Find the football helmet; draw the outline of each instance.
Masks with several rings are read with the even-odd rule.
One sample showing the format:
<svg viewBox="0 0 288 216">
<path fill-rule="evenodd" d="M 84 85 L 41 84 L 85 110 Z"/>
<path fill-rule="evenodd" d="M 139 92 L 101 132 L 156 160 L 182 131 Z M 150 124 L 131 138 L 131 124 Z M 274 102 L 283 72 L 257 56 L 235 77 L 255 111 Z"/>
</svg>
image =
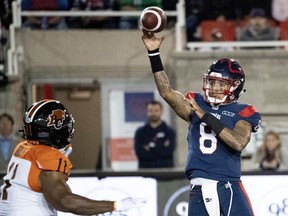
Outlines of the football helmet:
<svg viewBox="0 0 288 216">
<path fill-rule="evenodd" d="M 59 149 L 63 148 L 71 143 L 73 137 L 74 131 L 74 119 L 65 107 L 58 101 L 49 99 L 45 99 L 37 102 L 32 105 L 27 111 L 24 116 L 23 120 L 24 124 L 24 136 L 27 140 L 39 142 L 39 144 L 42 144 L 55 147 Z"/>
<path fill-rule="evenodd" d="M 244 86 L 245 80 L 245 75 L 243 70 L 239 63 L 233 59 L 222 58 L 216 61 L 209 67 L 208 71 L 204 75 L 203 82 L 204 100 L 214 105 L 224 104 L 225 103 L 229 103 L 237 100 L 243 92 L 245 92 Z M 214 82 L 219 82 L 223 89 L 216 89 L 212 86 L 216 83 Z"/>
</svg>

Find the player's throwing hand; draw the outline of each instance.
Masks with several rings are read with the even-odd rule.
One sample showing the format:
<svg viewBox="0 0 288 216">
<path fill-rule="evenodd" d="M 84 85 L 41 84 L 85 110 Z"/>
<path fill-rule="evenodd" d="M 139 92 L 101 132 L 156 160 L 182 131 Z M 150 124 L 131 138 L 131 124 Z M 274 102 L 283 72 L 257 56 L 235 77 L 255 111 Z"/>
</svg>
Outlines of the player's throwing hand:
<svg viewBox="0 0 288 216">
<path fill-rule="evenodd" d="M 153 33 L 145 31 L 146 30 L 142 30 L 143 34 L 142 36 L 142 40 L 148 51 L 152 51 L 158 49 L 159 49 L 160 46 L 165 37 L 164 36 L 163 34 L 160 38 L 159 36 L 159 38 L 154 35 Z"/>
</svg>

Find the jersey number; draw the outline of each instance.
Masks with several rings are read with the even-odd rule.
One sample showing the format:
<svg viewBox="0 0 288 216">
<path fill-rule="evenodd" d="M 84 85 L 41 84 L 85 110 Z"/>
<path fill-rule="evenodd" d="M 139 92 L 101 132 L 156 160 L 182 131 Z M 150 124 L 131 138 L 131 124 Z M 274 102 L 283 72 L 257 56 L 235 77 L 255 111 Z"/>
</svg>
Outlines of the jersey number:
<svg viewBox="0 0 288 216">
<path fill-rule="evenodd" d="M 216 150 L 217 146 L 217 140 L 214 133 L 206 126 L 206 123 L 201 123 L 200 126 L 200 137 L 199 141 L 200 145 L 200 149 L 203 154 L 211 154 Z"/>
<path fill-rule="evenodd" d="M 7 190 L 11 185 L 8 179 L 4 181 L 5 185 L 3 188 L 2 200 L 7 200 L 8 198 L 8 194 Z M 11 180 L 12 179 L 14 179 L 15 178 L 18 166 L 18 164 L 16 165 L 13 163 L 12 163 L 8 170 L 10 171 L 8 172 L 12 172 Z"/>
</svg>

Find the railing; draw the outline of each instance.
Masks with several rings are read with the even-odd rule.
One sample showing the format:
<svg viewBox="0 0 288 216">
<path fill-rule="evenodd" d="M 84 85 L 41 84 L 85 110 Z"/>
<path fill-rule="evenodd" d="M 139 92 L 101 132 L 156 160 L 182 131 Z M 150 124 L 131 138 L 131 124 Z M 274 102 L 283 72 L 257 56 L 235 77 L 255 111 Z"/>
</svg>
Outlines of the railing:
<svg viewBox="0 0 288 216">
<path fill-rule="evenodd" d="M 17 0 L 12 2 L 13 22 L 10 26 L 9 31 L 10 43 L 10 47 L 7 53 L 8 67 L 8 75 L 18 75 L 18 58 L 22 56 L 22 51 L 21 46 L 16 46 L 15 35 L 15 29 L 20 28 L 22 23 L 21 24 L 22 17 L 33 16 L 51 16 L 74 17 L 82 17 L 105 16 L 110 17 L 133 16 L 140 16 L 141 11 L 21 11 L 21 0 Z M 233 47 L 237 50 L 243 47 L 265 47 L 288 48 L 288 41 L 260 41 L 242 42 L 238 41 L 232 42 L 187 42 L 186 38 L 185 15 L 185 4 L 184 0 L 178 0 L 176 7 L 176 11 L 165 11 L 166 15 L 176 17 L 175 32 L 175 51 L 180 52 L 187 48 L 192 51 L 194 51 L 202 47 Z"/>
<path fill-rule="evenodd" d="M 17 75 L 18 73 L 18 54 L 16 46 L 15 33 L 16 24 L 17 20 L 17 14 L 16 12 L 17 8 L 17 4 L 16 2 L 12 2 L 12 9 L 13 21 L 11 25 L 9 27 L 9 32 L 10 46 L 7 52 L 7 75 Z"/>
<path fill-rule="evenodd" d="M 218 47 L 225 48 L 232 47 L 236 50 L 238 50 L 242 48 L 249 48 L 253 47 L 253 48 L 257 47 L 278 48 L 283 48 L 287 49 L 288 47 L 288 41 L 256 41 L 258 42 L 252 41 L 246 41 L 248 42 L 239 41 L 231 42 L 233 41 L 229 42 L 188 42 L 186 47 L 192 51 L 198 50 L 196 49 L 201 48 L 206 48 L 204 47 L 214 48 L 220 48 Z"/>
<path fill-rule="evenodd" d="M 8 75 L 18 75 L 18 61 L 19 55 L 22 55 L 22 51 L 21 46 L 16 46 L 15 33 L 15 29 L 20 28 L 22 24 L 22 17 L 33 16 L 50 16 L 73 17 L 84 17 L 105 16 L 110 17 L 133 16 L 140 16 L 142 11 L 21 11 L 21 0 L 12 1 L 13 21 L 9 28 L 10 36 L 9 34 L 10 40 L 10 47 L 7 53 L 8 65 Z M 185 26 L 185 7 L 184 0 L 180 0 L 177 4 L 177 11 L 165 11 L 166 15 L 173 17 L 177 17 L 177 22 L 175 27 L 176 47 L 175 46 L 176 51 L 182 51 L 185 45 L 183 42 L 182 38 L 182 32 Z"/>
</svg>

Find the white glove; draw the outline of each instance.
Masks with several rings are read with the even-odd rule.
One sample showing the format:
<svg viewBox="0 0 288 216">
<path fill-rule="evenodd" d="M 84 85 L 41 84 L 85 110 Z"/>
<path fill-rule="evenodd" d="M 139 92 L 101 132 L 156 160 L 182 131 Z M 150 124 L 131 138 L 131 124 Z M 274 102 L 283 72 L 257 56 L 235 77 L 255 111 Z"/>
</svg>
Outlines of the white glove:
<svg viewBox="0 0 288 216">
<path fill-rule="evenodd" d="M 144 206 L 146 204 L 147 200 L 143 198 L 135 198 L 129 197 L 115 202 L 115 211 L 127 211 L 134 208 L 140 208 Z"/>
</svg>

